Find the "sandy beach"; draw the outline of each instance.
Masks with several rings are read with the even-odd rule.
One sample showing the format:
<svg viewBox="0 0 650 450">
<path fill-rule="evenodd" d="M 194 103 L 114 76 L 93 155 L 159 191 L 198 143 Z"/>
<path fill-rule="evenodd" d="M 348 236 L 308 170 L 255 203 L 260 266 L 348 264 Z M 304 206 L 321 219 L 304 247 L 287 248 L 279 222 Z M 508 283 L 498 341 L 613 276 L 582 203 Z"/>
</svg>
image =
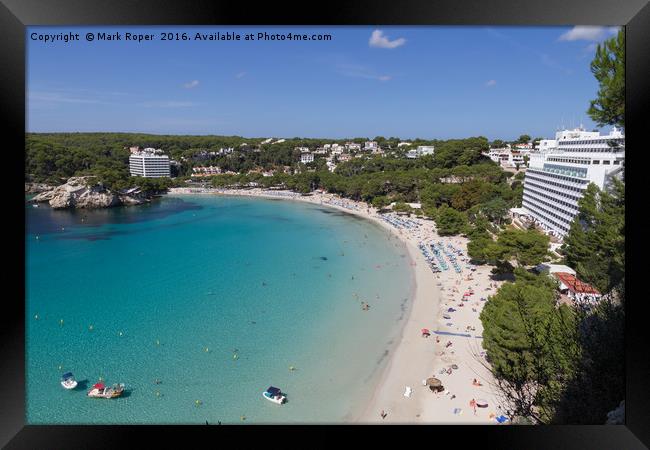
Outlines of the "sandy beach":
<svg viewBox="0 0 650 450">
<path fill-rule="evenodd" d="M 485 366 L 485 355 L 482 345 L 482 327 L 479 316 L 487 297 L 496 291 L 498 284 L 489 278 L 491 266 L 470 266 L 467 257 L 467 239 L 460 237 L 441 237 L 437 235 L 433 221 L 411 217 L 405 220 L 406 226 L 400 226 L 401 217 L 396 219 L 397 225 L 388 223 L 375 209 L 362 202 L 358 202 L 319 192 L 306 196 L 287 191 L 273 191 L 258 189 L 215 189 L 173 188 L 169 194 L 195 194 L 199 193 L 288 199 L 332 207 L 378 223 L 406 244 L 414 271 L 416 287 L 408 318 L 404 325 L 400 341 L 389 356 L 388 363 L 378 376 L 377 385 L 369 402 L 351 422 L 374 424 L 407 423 L 438 424 L 497 424 L 495 417 L 501 414 L 492 376 Z M 449 263 L 449 269 L 438 273 L 433 272 L 419 247 L 419 243 L 441 245 L 441 253 L 450 252 L 457 260 L 462 273 L 457 273 Z M 423 382 L 430 377 L 437 377 L 445 389 L 435 394 Z M 427 328 L 430 332 L 430 337 L 424 337 L 421 330 Z M 385 217 L 395 218 L 393 213 Z M 451 262 L 445 254 L 446 263 Z"/>
</svg>

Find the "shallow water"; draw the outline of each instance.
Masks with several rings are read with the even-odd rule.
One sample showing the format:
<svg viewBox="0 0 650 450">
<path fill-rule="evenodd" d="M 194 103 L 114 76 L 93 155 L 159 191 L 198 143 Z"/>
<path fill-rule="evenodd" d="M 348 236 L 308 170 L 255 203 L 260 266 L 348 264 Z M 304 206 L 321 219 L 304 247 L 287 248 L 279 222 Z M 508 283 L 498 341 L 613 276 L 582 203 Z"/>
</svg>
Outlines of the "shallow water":
<svg viewBox="0 0 650 450">
<path fill-rule="evenodd" d="M 412 273 L 405 247 L 380 226 L 336 210 L 296 202 L 216 196 L 170 196 L 147 205 L 96 211 L 54 211 L 45 206 L 27 209 L 26 250 L 27 422 L 31 424 L 68 423 L 188 423 L 339 422 L 360 407 L 372 392 L 378 370 L 385 364 L 392 344 L 397 340 L 413 290 Z M 86 398 L 85 391 L 101 377 L 108 384 L 125 382 L 126 396 L 111 400 Z M 262 392 L 272 384 L 287 393 L 289 402 L 281 407 L 263 399 Z M 71 370 L 81 383 L 77 390 L 67 391 L 58 384 L 61 373 Z M 370 303 L 370 311 L 361 311 L 361 300 Z"/>
</svg>

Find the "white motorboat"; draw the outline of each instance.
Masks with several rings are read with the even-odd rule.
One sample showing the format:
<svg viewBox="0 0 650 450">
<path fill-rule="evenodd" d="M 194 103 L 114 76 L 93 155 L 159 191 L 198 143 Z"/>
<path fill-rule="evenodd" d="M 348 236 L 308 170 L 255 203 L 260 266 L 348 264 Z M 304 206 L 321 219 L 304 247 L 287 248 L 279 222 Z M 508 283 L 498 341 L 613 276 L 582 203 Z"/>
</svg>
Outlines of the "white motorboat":
<svg viewBox="0 0 650 450">
<path fill-rule="evenodd" d="M 76 388 L 78 384 L 73 375 L 71 372 L 66 372 L 68 373 L 63 374 L 61 380 L 61 385 L 66 389 L 70 390 Z"/>
<path fill-rule="evenodd" d="M 272 386 L 270 386 L 267 390 L 263 392 L 263 397 L 268 400 L 277 404 L 281 405 L 286 402 L 286 395 L 282 393 L 280 389 Z"/>
</svg>

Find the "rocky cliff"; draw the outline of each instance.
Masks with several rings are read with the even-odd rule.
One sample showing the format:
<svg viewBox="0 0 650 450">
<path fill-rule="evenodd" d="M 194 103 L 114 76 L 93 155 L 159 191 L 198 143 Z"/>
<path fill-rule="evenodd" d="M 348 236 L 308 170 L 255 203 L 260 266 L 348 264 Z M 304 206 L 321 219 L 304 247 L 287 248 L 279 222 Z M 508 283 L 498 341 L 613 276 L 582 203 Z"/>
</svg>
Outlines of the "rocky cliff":
<svg viewBox="0 0 650 450">
<path fill-rule="evenodd" d="M 25 183 L 25 193 L 28 194 L 35 194 L 43 192 L 50 190 L 54 188 L 55 187 L 44 183 Z"/>
<path fill-rule="evenodd" d="M 93 177 L 89 176 L 87 177 L 73 177 L 67 180 L 65 184 L 50 189 L 40 193 L 31 200 L 33 202 L 48 202 L 53 209 L 80 208 L 90 209 L 95 208 L 105 208 L 123 205 L 132 205 L 144 203 L 149 200 L 145 198 L 141 198 L 130 195 L 116 193 L 111 191 L 95 181 Z"/>
</svg>

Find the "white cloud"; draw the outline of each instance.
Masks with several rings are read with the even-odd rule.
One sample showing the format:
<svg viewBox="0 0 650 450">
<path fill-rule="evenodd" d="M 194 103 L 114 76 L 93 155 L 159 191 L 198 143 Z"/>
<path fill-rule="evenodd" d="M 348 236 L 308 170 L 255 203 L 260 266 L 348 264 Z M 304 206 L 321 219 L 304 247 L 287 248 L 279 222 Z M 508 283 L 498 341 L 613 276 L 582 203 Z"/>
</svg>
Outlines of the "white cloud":
<svg viewBox="0 0 650 450">
<path fill-rule="evenodd" d="M 65 103 L 94 104 L 107 104 L 107 103 L 96 99 L 88 98 L 81 98 L 57 92 L 50 92 L 28 91 L 28 98 L 29 102 L 42 102 Z"/>
<path fill-rule="evenodd" d="M 485 84 L 486 87 L 492 87 L 496 85 L 497 84 L 496 80 L 492 79 L 490 80 L 488 80 Z"/>
<path fill-rule="evenodd" d="M 348 77 L 359 78 L 372 79 L 382 81 L 388 81 L 392 79 L 392 76 L 385 74 L 381 75 L 377 73 L 373 70 L 363 65 L 358 64 L 344 63 L 340 63 L 336 65 L 336 71 L 340 74 Z"/>
<path fill-rule="evenodd" d="M 618 27 L 587 26 L 575 26 L 570 30 L 562 34 L 558 39 L 560 41 L 574 41 L 578 40 L 593 41 L 599 41 L 609 35 L 617 34 Z"/>
<path fill-rule="evenodd" d="M 240 72 L 235 75 L 235 78 L 240 79 L 244 77 L 247 73 L 247 72 L 243 71 L 245 72 Z"/>
<path fill-rule="evenodd" d="M 183 87 L 187 89 L 191 89 L 196 87 L 199 85 L 199 81 L 197 80 L 193 80 L 189 82 L 184 84 L 183 83 Z"/>
<path fill-rule="evenodd" d="M 400 38 L 390 41 L 386 35 L 380 30 L 373 31 L 369 40 L 369 46 L 374 47 L 392 49 L 403 45 L 406 43 L 406 39 Z"/>
</svg>

